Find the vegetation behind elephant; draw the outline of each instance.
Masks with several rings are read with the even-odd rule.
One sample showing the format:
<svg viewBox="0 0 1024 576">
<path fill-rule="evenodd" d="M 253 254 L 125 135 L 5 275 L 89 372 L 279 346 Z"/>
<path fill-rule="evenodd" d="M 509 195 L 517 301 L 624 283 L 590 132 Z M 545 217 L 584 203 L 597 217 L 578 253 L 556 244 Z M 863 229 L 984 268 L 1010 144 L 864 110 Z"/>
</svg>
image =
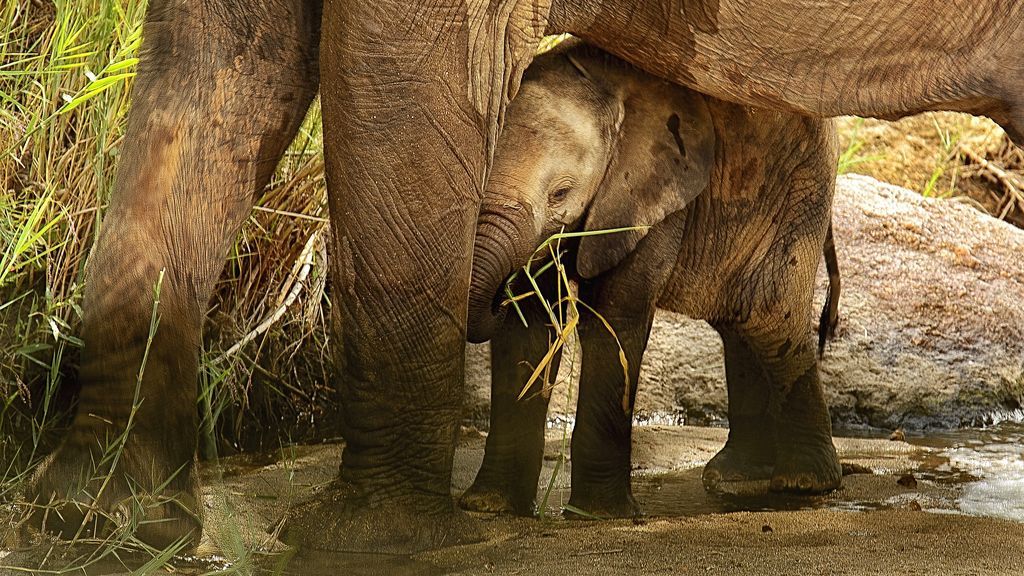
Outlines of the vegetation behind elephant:
<svg viewBox="0 0 1024 576">
<path fill-rule="evenodd" d="M 492 419 L 483 468 L 461 503 L 470 510 L 532 512 L 542 454 L 547 391 L 535 392 L 524 402 L 515 401 L 533 369 L 548 350 L 547 318 L 535 300 L 519 301 L 533 322 L 525 329 L 516 315 L 502 315 L 506 281 L 554 232 L 631 227 L 630 231 L 581 237 L 574 251 L 581 299 L 596 311 L 581 311 L 580 342 L 583 352 L 577 420 L 572 439 L 572 507 L 600 516 L 626 516 L 639 512 L 630 490 L 630 436 L 633 401 L 642 357 L 656 306 L 706 320 L 722 335 L 726 353 L 730 431 L 727 444 L 704 470 L 704 485 L 715 490 L 725 481 L 770 480 L 773 490 L 823 492 L 839 486 L 840 472 L 819 380 L 810 315 L 815 274 L 828 232 L 837 158 L 831 122 L 726 103 L 660 80 L 590 46 L 570 41 L 535 60 L 509 110 L 479 216 L 471 280 L 470 335 L 477 340 L 492 337 Z M 628 360 L 628 377 L 619 362 L 619 345 Z M 619 342 L 607 331 L 597 313 L 609 323 Z"/>
</svg>

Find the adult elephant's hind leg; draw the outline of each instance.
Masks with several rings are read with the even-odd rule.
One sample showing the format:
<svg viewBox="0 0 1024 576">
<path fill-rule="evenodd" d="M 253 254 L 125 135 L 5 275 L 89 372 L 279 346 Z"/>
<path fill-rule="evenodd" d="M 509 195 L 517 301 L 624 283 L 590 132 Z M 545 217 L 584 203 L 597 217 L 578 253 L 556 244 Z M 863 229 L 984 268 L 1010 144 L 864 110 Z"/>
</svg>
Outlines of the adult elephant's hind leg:
<svg viewBox="0 0 1024 576">
<path fill-rule="evenodd" d="M 207 302 L 233 237 L 296 131 L 316 91 L 319 6 L 302 0 L 240 3 L 223 0 L 176 2 L 152 1 L 144 28 L 145 38 L 119 170 L 103 228 L 88 266 L 84 310 L 81 392 L 77 413 L 66 439 L 33 478 L 27 496 L 37 504 L 34 523 L 65 537 L 106 533 L 122 520 L 139 522 L 135 536 L 159 549 L 179 541 L 194 545 L 200 536 L 202 506 L 195 464 L 197 416 L 196 381 L 201 328 Z M 159 283 L 158 322 L 152 324 L 155 290 Z"/>
</svg>

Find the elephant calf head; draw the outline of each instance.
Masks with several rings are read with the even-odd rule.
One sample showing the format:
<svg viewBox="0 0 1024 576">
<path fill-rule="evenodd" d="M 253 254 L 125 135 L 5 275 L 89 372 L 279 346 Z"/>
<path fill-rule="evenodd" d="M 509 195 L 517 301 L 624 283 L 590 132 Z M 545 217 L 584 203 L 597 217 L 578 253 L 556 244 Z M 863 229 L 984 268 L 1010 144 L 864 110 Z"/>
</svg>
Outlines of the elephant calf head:
<svg viewBox="0 0 1024 576">
<path fill-rule="evenodd" d="M 558 231 L 631 229 L 627 231 L 582 237 L 576 254 L 577 273 L 588 279 L 612 268 L 637 246 L 649 228 L 683 207 L 706 188 L 714 155 L 714 132 L 708 107 L 702 95 L 655 78 L 598 50 L 573 41 L 537 58 L 525 76 L 520 92 L 509 106 L 481 207 L 474 249 L 468 334 L 472 342 L 486 341 L 503 319 L 504 310 L 498 305 L 506 278 L 525 263 L 543 242 Z"/>
</svg>

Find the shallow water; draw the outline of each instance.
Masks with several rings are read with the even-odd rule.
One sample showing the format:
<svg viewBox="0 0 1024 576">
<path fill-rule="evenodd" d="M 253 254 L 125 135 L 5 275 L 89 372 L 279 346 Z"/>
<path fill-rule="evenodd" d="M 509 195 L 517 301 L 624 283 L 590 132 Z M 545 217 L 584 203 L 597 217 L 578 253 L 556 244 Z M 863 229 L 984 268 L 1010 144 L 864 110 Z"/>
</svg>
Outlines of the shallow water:
<svg viewBox="0 0 1024 576">
<path fill-rule="evenodd" d="M 1024 522 L 1024 414 L 1018 411 L 1000 419 L 998 424 L 981 429 L 969 429 L 931 434 L 917 438 L 908 438 L 908 442 L 939 449 L 942 457 L 948 460 L 935 466 L 934 473 L 937 479 L 944 479 L 961 484 L 961 493 L 956 502 L 957 509 L 967 514 Z"/>
<path fill-rule="evenodd" d="M 701 469 L 635 475 L 633 482 L 634 494 L 648 516 L 684 516 L 742 511 L 776 511 L 826 508 L 856 511 L 864 511 L 906 506 L 914 499 L 927 511 L 942 513 L 958 513 L 1024 522 L 1024 410 L 993 414 L 986 419 L 994 423 L 983 428 L 969 428 L 954 430 L 933 430 L 907 434 L 906 442 L 931 449 L 921 456 L 914 472 L 915 479 L 921 482 L 923 495 L 911 492 L 866 500 L 862 491 L 845 492 L 841 490 L 829 495 L 813 497 L 768 493 L 747 496 L 710 494 L 699 488 Z M 634 419 L 634 426 L 682 424 L 682 415 L 652 414 Z M 874 430 L 837 431 L 837 436 L 887 438 L 890 431 Z M 569 488 L 554 489 L 549 500 L 554 503 L 568 502 Z M 560 506 L 548 505 L 545 515 L 555 517 L 560 514 Z M 561 428 L 563 421 L 549 421 L 549 428 Z M 875 469 L 875 474 L 885 474 L 887 470 Z M 929 491 L 929 486 L 943 489 Z"/>
</svg>

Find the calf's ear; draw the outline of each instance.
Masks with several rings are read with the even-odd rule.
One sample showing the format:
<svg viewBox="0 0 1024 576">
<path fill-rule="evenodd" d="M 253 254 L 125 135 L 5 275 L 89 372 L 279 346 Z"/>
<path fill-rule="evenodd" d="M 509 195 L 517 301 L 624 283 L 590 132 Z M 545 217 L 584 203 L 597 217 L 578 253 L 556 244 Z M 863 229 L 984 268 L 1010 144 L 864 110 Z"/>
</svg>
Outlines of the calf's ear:
<svg viewBox="0 0 1024 576">
<path fill-rule="evenodd" d="M 634 249 L 647 232 L 647 228 L 660 222 L 667 216 L 683 208 L 707 187 L 715 153 L 715 135 L 710 111 L 703 95 L 668 83 L 649 91 L 638 91 L 624 100 L 625 112 L 606 173 L 589 209 L 584 226 L 585 231 L 638 227 L 634 230 L 581 237 L 577 258 L 578 271 L 585 278 L 592 278 L 614 267 Z"/>
</svg>

